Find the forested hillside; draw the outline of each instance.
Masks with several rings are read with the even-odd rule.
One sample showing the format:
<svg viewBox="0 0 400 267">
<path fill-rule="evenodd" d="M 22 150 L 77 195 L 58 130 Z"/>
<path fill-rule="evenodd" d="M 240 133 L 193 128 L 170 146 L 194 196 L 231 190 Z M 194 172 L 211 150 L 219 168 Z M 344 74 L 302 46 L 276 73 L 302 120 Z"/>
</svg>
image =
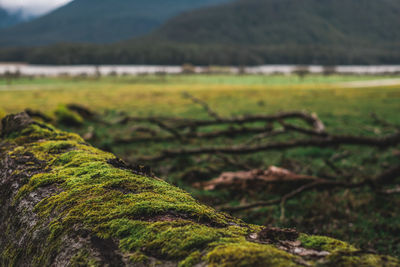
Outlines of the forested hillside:
<svg viewBox="0 0 400 267">
<path fill-rule="evenodd" d="M 230 0 L 76 0 L 54 11 L 49 14 L 35 20 L 0 32 L 0 45 L 6 46 L 23 45 L 42 45 L 63 42 L 75 42 L 108 43 L 130 38 L 148 33 L 155 28 L 159 26 L 168 19 L 184 11 L 200 7 L 226 2 Z"/>
<path fill-rule="evenodd" d="M 400 0 L 384 0 L 380 1 L 370 0 L 250 0 L 240 0 L 226 5 L 197 10 L 175 17 L 154 33 L 153 37 L 174 41 L 189 43 L 216 44 L 273 45 L 324 45 L 328 46 L 341 45 L 367 45 L 372 48 L 380 45 L 400 43 Z"/>
<path fill-rule="evenodd" d="M 1 49 L 0 54 L 0 61 L 22 61 L 39 64 L 149 64 L 178 65 L 188 63 L 199 65 L 249 65 L 272 64 L 321 64 L 325 65 L 352 64 L 400 64 L 400 0 L 390 0 L 240 0 L 209 7 L 204 6 L 228 1 L 230 0 L 186 1 L 159 0 L 145 1 L 115 1 L 110 7 L 110 1 L 79 0 L 45 17 L 30 23 L 10 29 L 0 43 L 5 44 L 17 39 L 23 44 L 44 44 L 53 42 L 64 41 L 69 43 L 35 48 L 23 48 Z M 193 9 L 200 6 L 204 7 L 182 13 L 174 17 L 148 35 L 114 43 L 93 45 L 73 42 L 110 42 L 131 36 L 143 34 L 159 26 L 164 20 L 184 10 Z M 105 14 L 101 19 L 98 14 Z M 39 29 L 47 29 L 38 33 Z"/>
</svg>

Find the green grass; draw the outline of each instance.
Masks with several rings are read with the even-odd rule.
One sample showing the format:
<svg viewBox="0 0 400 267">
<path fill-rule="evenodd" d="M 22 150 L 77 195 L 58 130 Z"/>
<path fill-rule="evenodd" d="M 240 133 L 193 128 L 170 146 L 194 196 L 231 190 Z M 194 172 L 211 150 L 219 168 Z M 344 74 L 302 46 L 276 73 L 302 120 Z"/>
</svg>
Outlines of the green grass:
<svg viewBox="0 0 400 267">
<path fill-rule="evenodd" d="M 182 93 L 187 92 L 205 101 L 222 116 L 250 114 L 267 114 L 285 110 L 305 110 L 317 113 L 325 123 L 328 131 L 335 133 L 375 136 L 390 133 L 394 129 L 377 124 L 370 114 L 374 113 L 391 123 L 400 125 L 400 85 L 375 88 L 341 88 L 341 82 L 393 78 L 385 76 L 331 76 L 311 75 L 301 79 L 296 76 L 263 76 L 251 75 L 239 76 L 217 75 L 169 75 L 159 76 L 147 75 L 134 77 L 70 78 L 42 78 L 17 80 L 11 85 L 0 85 L 0 109 L 8 113 L 21 111 L 28 107 L 52 114 L 62 104 L 75 103 L 84 105 L 104 115 L 104 119 L 112 121 L 121 116 L 115 111 L 123 111 L 131 115 L 144 116 L 154 115 L 207 118 L 207 114 L 202 107 L 183 97 Z M 311 234 L 329 235 L 350 242 L 367 249 L 373 249 L 382 253 L 400 256 L 400 215 L 400 196 L 383 197 L 374 195 L 367 189 L 353 190 L 337 190 L 330 193 L 311 192 L 287 203 L 285 220 L 280 222 L 280 210 L 278 206 L 268 207 L 245 212 L 238 214 L 248 222 L 297 228 Z M 336 163 L 343 171 L 353 173 L 352 179 L 356 181 L 366 176 L 372 176 L 399 162 L 397 146 L 384 151 L 373 148 L 343 146 L 330 148 L 302 148 L 285 151 L 278 151 L 238 157 L 242 161 L 255 168 L 266 168 L 271 165 L 294 169 L 303 174 L 322 176 L 327 174 L 337 176 L 326 164 L 325 160 L 342 153 L 348 154 Z M 159 177 L 168 177 L 168 181 L 187 190 L 203 201 L 216 206 L 223 204 L 237 204 L 244 199 L 250 201 L 273 198 L 277 194 L 260 191 L 255 194 L 225 191 L 207 192 L 191 188 L 192 183 L 217 177 L 222 171 L 235 171 L 240 169 L 222 162 L 215 156 L 210 157 L 179 158 L 151 166 Z M 108 148 L 123 158 L 134 161 L 138 156 L 155 154 L 166 148 L 182 148 L 182 144 L 177 141 L 165 143 L 147 143 L 127 145 L 112 145 L 112 139 L 116 136 L 128 137 L 130 127 L 112 127 L 86 122 L 83 127 L 70 129 L 85 134 L 93 126 L 97 139 L 91 142 L 98 147 Z M 220 138 L 212 142 L 192 142 L 184 146 L 191 147 L 202 145 L 228 145 L 246 142 L 249 136 L 235 139 Z M 201 171 L 195 178 L 186 178 L 191 170 Z M 296 135 L 288 135 L 275 140 L 299 137 Z"/>
<path fill-rule="evenodd" d="M 331 118 L 344 120 L 363 117 L 371 112 L 376 112 L 390 120 L 399 109 L 398 100 L 400 93 L 397 87 L 357 89 L 348 88 L 344 89 L 339 87 L 338 83 L 349 81 L 386 78 L 375 76 L 331 76 L 311 75 L 302 80 L 295 76 L 260 76 L 254 75 L 238 76 L 216 75 L 207 76 L 203 75 L 195 76 L 191 75 L 155 76 L 149 76 L 105 77 L 98 80 L 93 78 L 41 78 L 16 80 L 12 85 L 0 85 L 1 108 L 7 112 L 15 112 L 20 111 L 28 107 L 45 111 L 53 111 L 59 104 L 76 103 L 86 105 L 100 111 L 107 109 L 119 109 L 135 115 L 147 114 L 166 114 L 188 116 L 205 116 L 200 107 L 193 105 L 191 101 L 181 97 L 182 92 L 186 91 L 205 100 L 222 115 L 267 112 L 275 112 L 279 110 L 302 109 L 318 112 L 325 119 Z"/>
<path fill-rule="evenodd" d="M 173 84 L 186 84 L 190 83 L 201 84 L 220 84 L 259 85 L 285 85 L 308 84 L 323 84 L 339 82 L 358 81 L 398 78 L 398 75 L 338 75 L 340 74 L 330 75 L 311 74 L 302 78 L 296 75 L 284 75 L 280 74 L 272 75 L 234 75 L 222 74 L 200 75 L 196 74 L 178 75 L 165 75 L 160 74 L 156 75 L 121 76 L 119 77 L 108 76 L 104 76 L 100 78 L 90 77 L 71 77 L 67 76 L 54 78 L 52 77 L 23 77 L 12 80 L 12 85 L 41 85 L 72 84 L 80 83 L 81 85 L 95 83 L 101 84 L 108 83 L 129 83 L 162 84 L 166 83 Z M 0 85 L 8 85 L 7 81 L 0 78 Z"/>
</svg>

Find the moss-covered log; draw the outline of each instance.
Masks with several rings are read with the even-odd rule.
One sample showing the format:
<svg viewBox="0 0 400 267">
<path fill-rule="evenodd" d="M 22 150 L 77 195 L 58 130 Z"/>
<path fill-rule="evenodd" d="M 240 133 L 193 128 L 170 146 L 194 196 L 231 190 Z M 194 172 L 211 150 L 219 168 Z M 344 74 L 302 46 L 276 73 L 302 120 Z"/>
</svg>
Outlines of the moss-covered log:
<svg viewBox="0 0 400 267">
<path fill-rule="evenodd" d="M 286 266 L 399 266 L 399 260 L 362 251 L 346 243 L 331 238 L 301 234 L 293 230 L 266 228 L 250 225 L 198 202 L 187 193 L 157 178 L 148 176 L 130 168 L 113 155 L 91 147 L 77 135 L 60 131 L 50 126 L 32 121 L 26 113 L 9 116 L 3 119 L 0 146 L 0 219 L 0 266 L 7 266 Z"/>
</svg>

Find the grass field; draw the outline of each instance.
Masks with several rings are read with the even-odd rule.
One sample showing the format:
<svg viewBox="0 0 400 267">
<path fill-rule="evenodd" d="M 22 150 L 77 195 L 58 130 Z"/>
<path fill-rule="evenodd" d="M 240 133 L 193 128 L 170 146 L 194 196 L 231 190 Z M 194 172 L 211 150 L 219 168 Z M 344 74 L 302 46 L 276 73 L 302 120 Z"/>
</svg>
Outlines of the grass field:
<svg viewBox="0 0 400 267">
<path fill-rule="evenodd" d="M 127 77 L 105 77 L 100 79 L 82 78 L 37 78 L 33 80 L 25 79 L 17 80 L 11 85 L 4 85 L 4 81 L 0 82 L 0 108 L 7 113 L 16 112 L 29 108 L 49 112 L 53 111 L 58 105 L 72 103 L 81 104 L 98 111 L 113 109 L 124 111 L 132 115 L 155 115 L 159 114 L 189 117 L 203 117 L 208 115 L 199 106 L 195 105 L 189 100 L 182 97 L 182 92 L 187 92 L 205 101 L 220 114 L 226 116 L 259 113 L 272 113 L 283 110 L 305 110 L 315 112 L 323 119 L 332 130 L 339 131 L 363 132 L 365 124 L 371 121 L 370 113 L 374 113 L 393 123 L 399 122 L 400 102 L 400 86 L 393 86 L 381 88 L 341 88 L 340 84 L 344 82 L 380 79 L 389 77 L 369 76 L 331 76 L 311 75 L 302 79 L 296 76 L 193 76 L 149 76 Z"/>
<path fill-rule="evenodd" d="M 301 110 L 316 112 L 325 123 L 329 132 L 345 134 L 379 136 L 394 131 L 388 127 L 382 127 L 371 117 L 372 113 L 392 124 L 400 125 L 400 86 L 357 88 L 343 88 L 343 82 L 377 80 L 400 77 L 376 76 L 332 76 L 310 75 L 305 77 L 276 75 L 272 76 L 183 75 L 169 76 L 148 76 L 135 77 L 69 78 L 42 78 L 14 80 L 11 84 L 0 80 L 0 109 L 7 113 L 17 112 L 30 108 L 51 114 L 60 104 L 76 103 L 84 105 L 100 113 L 108 112 L 109 119 L 113 120 L 117 110 L 131 115 L 146 116 L 155 115 L 200 118 L 209 117 L 203 108 L 181 95 L 185 92 L 205 101 L 222 116 L 229 116 L 249 114 L 270 114 L 278 111 Z M 373 195 L 368 189 L 338 190 L 331 192 L 311 192 L 289 202 L 286 208 L 287 219 L 281 222 L 279 207 L 268 207 L 240 213 L 241 217 L 249 222 L 297 228 L 302 231 L 319 234 L 326 234 L 355 243 L 363 248 L 400 256 L 400 196 L 385 197 Z M 238 158 L 256 168 L 265 168 L 271 165 L 287 166 L 298 166 L 301 173 L 311 175 L 321 175 L 331 171 L 323 161 L 343 152 L 350 154 L 336 164 L 344 171 L 356 170 L 356 179 L 364 175 L 373 175 L 400 161 L 397 155 L 400 147 L 394 147 L 384 152 L 374 148 L 346 147 L 327 148 L 301 148 L 285 151 L 265 152 Z M 182 177 L 191 169 L 196 168 L 206 173 L 206 180 L 218 176 L 218 172 L 208 170 L 209 158 L 200 156 L 200 159 L 177 159 L 154 167 L 157 174 L 193 193 L 196 197 L 213 205 L 224 203 L 237 204 L 244 200 L 269 198 L 264 195 L 259 196 L 237 195 L 225 191 L 205 192 L 191 188 L 192 181 L 185 181 Z M 134 159 L 139 155 L 156 153 L 162 148 L 181 147 L 180 142 L 122 145 L 112 146 L 111 150 L 126 159 Z M 81 128 L 72 130 L 84 134 L 90 127 L 94 128 L 98 138 L 92 143 L 102 147 L 110 143 L 113 136 L 128 134 L 128 129 L 87 123 Z M 231 145 L 245 141 L 245 137 L 237 140 L 217 139 L 214 144 Z M 232 166 L 223 166 L 218 171 L 236 171 Z M 186 146 L 209 145 L 205 143 L 189 143 Z"/>
<path fill-rule="evenodd" d="M 344 82 L 386 79 L 393 77 L 365 76 L 335 76 L 309 75 L 302 79 L 297 76 L 259 76 L 255 75 L 239 76 L 215 75 L 211 76 L 197 75 L 149 76 L 132 77 L 104 77 L 99 79 L 89 78 L 48 78 L 20 79 L 7 86 L 5 80 L 0 80 L 0 94 L 1 100 L 0 107 L 7 112 L 13 112 L 20 111 L 28 107 L 44 111 L 54 110 L 61 103 L 76 103 L 86 105 L 96 110 L 113 109 L 120 109 L 135 115 L 146 114 L 170 114 L 186 116 L 202 116 L 198 107 L 193 106 L 190 101 L 181 97 L 182 92 L 188 92 L 207 101 L 211 106 L 223 115 L 248 113 L 271 112 L 282 110 L 304 109 L 317 112 L 323 117 L 357 117 L 362 120 L 363 115 L 375 112 L 389 120 L 396 120 L 399 109 L 399 86 L 380 88 L 341 88 L 340 84 Z"/>
</svg>

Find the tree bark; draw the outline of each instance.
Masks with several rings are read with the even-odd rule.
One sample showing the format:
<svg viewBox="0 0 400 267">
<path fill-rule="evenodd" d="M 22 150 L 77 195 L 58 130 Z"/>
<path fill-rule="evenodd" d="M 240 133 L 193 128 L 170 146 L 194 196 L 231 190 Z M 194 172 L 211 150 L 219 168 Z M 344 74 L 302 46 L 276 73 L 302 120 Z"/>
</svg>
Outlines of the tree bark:
<svg viewBox="0 0 400 267">
<path fill-rule="evenodd" d="M 132 169 L 113 155 L 93 148 L 77 135 L 57 130 L 51 126 L 35 122 L 25 113 L 5 117 L 2 122 L 0 148 L 0 266 L 313 266 L 318 264 L 324 266 L 399 266 L 399 261 L 393 258 L 364 252 L 346 243 L 331 238 L 306 235 L 293 230 L 269 228 L 247 224 L 227 214 L 218 212 L 211 208 L 198 202 L 187 193 L 155 177 L 148 176 L 139 169 Z"/>
</svg>

